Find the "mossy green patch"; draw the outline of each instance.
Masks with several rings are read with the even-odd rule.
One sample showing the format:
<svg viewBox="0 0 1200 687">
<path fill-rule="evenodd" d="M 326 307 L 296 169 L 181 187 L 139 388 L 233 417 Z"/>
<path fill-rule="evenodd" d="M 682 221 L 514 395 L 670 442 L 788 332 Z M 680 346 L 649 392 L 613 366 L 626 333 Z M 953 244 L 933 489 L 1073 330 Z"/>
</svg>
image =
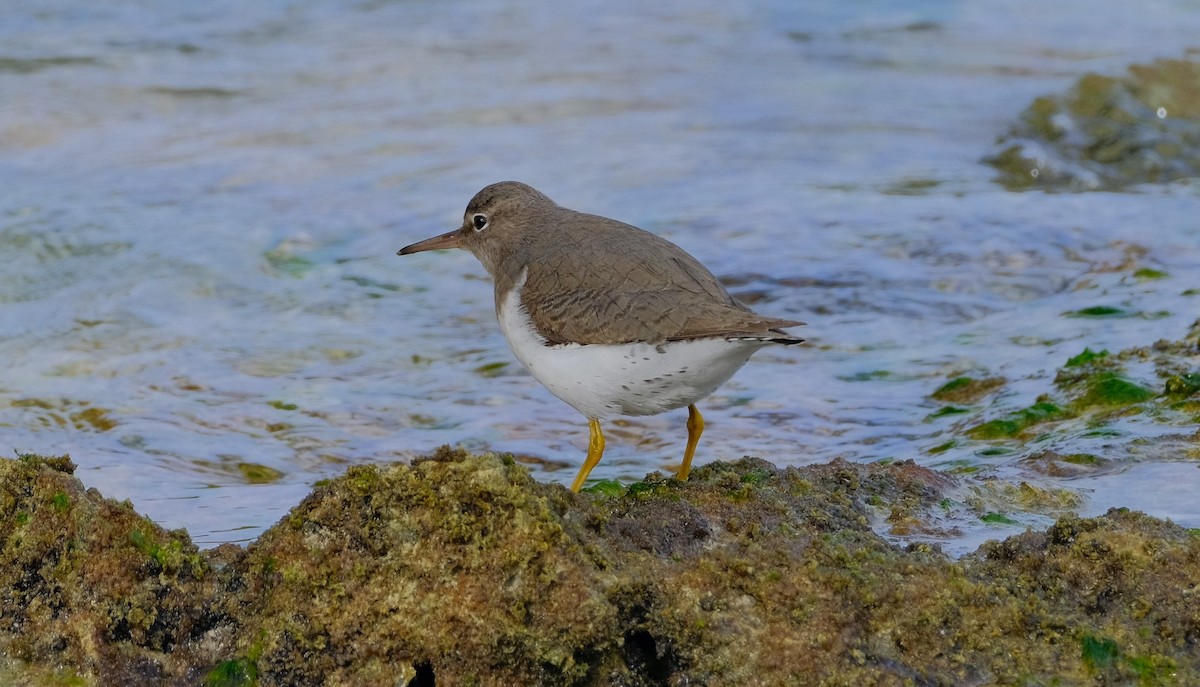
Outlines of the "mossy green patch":
<svg viewBox="0 0 1200 687">
<path fill-rule="evenodd" d="M 1020 522 L 1000 512 L 989 512 L 980 517 L 981 521 L 989 524 L 1004 525 L 1008 526 L 1013 525 L 1020 525 Z"/>
<path fill-rule="evenodd" d="M 938 398 L 943 395 L 970 385 L 974 381 L 969 377 L 957 377 L 945 383 L 932 393 L 933 398 Z"/>
<path fill-rule="evenodd" d="M 474 372 L 484 378 L 494 378 L 502 375 L 510 363 L 503 361 L 498 361 L 481 365 L 475 368 Z"/>
<path fill-rule="evenodd" d="M 1084 393 L 1073 400 L 1072 405 L 1076 410 L 1097 407 L 1108 407 L 1127 406 L 1147 401 L 1157 396 L 1156 392 L 1133 382 L 1113 372 L 1104 372 L 1090 377 L 1086 380 Z"/>
<path fill-rule="evenodd" d="M 1089 668 L 1095 671 L 1107 669 L 1115 663 L 1120 656 L 1120 650 L 1118 644 L 1113 640 L 1108 638 L 1095 636 L 1091 634 L 1084 634 L 1079 640 L 1082 659 Z"/>
<path fill-rule="evenodd" d="M 228 660 L 219 664 L 205 676 L 204 683 L 205 687 L 252 687 L 258 684 L 258 672 L 254 663 L 246 660 Z"/>
<path fill-rule="evenodd" d="M 625 488 L 618 479 L 603 479 L 581 489 L 581 492 L 604 497 L 618 497 L 625 493 Z"/>
<path fill-rule="evenodd" d="M 973 403 L 1003 386 L 1007 380 L 1001 377 L 993 377 L 978 379 L 965 376 L 961 376 L 950 380 L 931 393 L 931 398 L 942 402 L 965 403 Z"/>
<path fill-rule="evenodd" d="M 239 462 L 236 467 L 248 483 L 255 484 L 262 484 L 271 483 L 277 481 L 283 477 L 284 473 L 271 467 L 255 463 L 245 462 Z"/>
<path fill-rule="evenodd" d="M 944 406 L 926 417 L 927 420 L 935 419 L 947 416 L 966 414 L 971 412 L 971 410 L 967 408 L 956 406 Z"/>
<path fill-rule="evenodd" d="M 974 439 L 985 440 L 992 440 L 1013 437 L 1040 423 L 1059 420 L 1069 417 L 1068 413 L 1054 403 L 1046 401 L 1041 401 L 1021 410 L 1009 414 L 1004 417 L 985 422 L 967 430 L 967 436 Z"/>
<path fill-rule="evenodd" d="M 1004 438 L 1010 437 L 1015 435 L 1022 429 L 1022 425 L 1018 421 L 1006 419 L 994 419 L 973 427 L 966 432 L 968 436 L 975 439 L 988 440 Z"/>
<path fill-rule="evenodd" d="M 958 442 L 955 438 L 942 443 L 927 450 L 928 453 L 934 455 L 940 454 L 957 446 Z"/>
<path fill-rule="evenodd" d="M 634 499 L 654 499 L 663 498 L 671 500 L 678 500 L 678 495 L 676 489 L 672 484 L 675 480 L 657 479 L 648 479 L 648 480 L 631 483 L 626 489 L 625 495 Z"/>
<path fill-rule="evenodd" d="M 772 475 L 771 471 L 760 468 L 750 470 L 741 475 L 740 482 L 747 484 L 760 484 L 770 479 Z"/>
<path fill-rule="evenodd" d="M 90 407 L 85 409 L 71 414 L 70 417 L 75 427 L 80 428 L 90 428 L 102 432 L 108 431 L 116 427 L 118 423 L 108 417 L 107 411 L 101 408 L 94 407 Z"/>
<path fill-rule="evenodd" d="M 1140 281 L 1147 281 L 1165 279 L 1170 275 L 1167 272 L 1149 268 L 1142 268 L 1137 270 L 1133 274 L 1133 276 Z"/>
<path fill-rule="evenodd" d="M 1016 451 L 1012 448 L 1007 446 L 991 446 L 978 450 L 975 454 L 984 457 L 988 457 L 1010 455 Z"/>
<path fill-rule="evenodd" d="M 68 511 L 71 501 L 69 496 L 64 492 L 60 491 L 52 495 L 52 504 L 55 510 L 62 512 Z"/>
<path fill-rule="evenodd" d="M 1113 306 L 1102 306 L 1093 306 L 1063 313 L 1068 317 L 1091 318 L 1121 318 L 1130 317 L 1134 314 L 1130 311 Z"/>
<path fill-rule="evenodd" d="M 1068 359 L 1064 367 L 1077 367 L 1086 365 L 1094 361 L 1103 359 L 1110 355 L 1108 350 L 1102 350 L 1094 353 L 1090 348 L 1085 348 L 1081 353 Z"/>
<path fill-rule="evenodd" d="M 291 411 L 297 410 L 299 406 L 295 404 L 286 402 L 279 400 L 273 400 L 268 403 L 270 406 L 280 410 Z"/>
</svg>

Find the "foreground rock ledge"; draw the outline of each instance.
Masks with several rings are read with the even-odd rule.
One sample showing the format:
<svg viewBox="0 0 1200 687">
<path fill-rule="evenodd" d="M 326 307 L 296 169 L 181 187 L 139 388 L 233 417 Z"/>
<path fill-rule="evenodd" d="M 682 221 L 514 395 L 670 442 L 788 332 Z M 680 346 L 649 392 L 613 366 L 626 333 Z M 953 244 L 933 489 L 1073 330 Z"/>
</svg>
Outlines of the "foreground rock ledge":
<svg viewBox="0 0 1200 687">
<path fill-rule="evenodd" d="M 704 466 L 685 484 L 652 477 L 615 495 L 574 495 L 559 486 L 538 483 L 509 460 L 445 450 L 412 465 L 359 466 L 315 491 L 253 545 L 199 552 L 184 531 L 164 531 L 132 510 L 80 485 L 68 458 L 0 460 L 0 652 L 4 684 L 191 685 L 729 685 L 1200 684 L 1200 536 L 1137 513 L 1115 510 L 1098 519 L 1063 519 L 1047 531 L 1023 533 L 954 562 L 930 547 L 897 548 L 872 532 L 868 520 L 883 511 L 902 519 L 937 504 L 949 480 L 910 463 L 885 466 L 844 463 L 782 470 L 756 458 Z"/>
</svg>

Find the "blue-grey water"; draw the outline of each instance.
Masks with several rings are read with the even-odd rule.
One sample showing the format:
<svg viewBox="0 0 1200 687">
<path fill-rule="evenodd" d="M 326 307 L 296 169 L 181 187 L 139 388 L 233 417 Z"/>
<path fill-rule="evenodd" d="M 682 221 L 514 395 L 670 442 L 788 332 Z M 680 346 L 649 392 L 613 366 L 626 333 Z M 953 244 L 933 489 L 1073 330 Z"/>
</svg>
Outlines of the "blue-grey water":
<svg viewBox="0 0 1200 687">
<path fill-rule="evenodd" d="M 1195 431 L 1132 415 L 1098 439 L 1064 430 L 1050 449 L 1098 453 L 1124 466 L 1086 479 L 1056 480 L 1022 470 L 1018 459 L 1043 445 L 997 455 L 969 442 L 940 453 L 955 419 L 930 420 L 930 392 L 955 374 L 1002 375 L 1010 382 L 985 417 L 1027 406 L 1051 387 L 1055 368 L 1086 347 L 1113 350 L 1184 336 L 1199 307 L 1200 237 L 1196 184 L 1141 188 L 1132 193 L 1011 194 L 980 160 L 1034 96 L 1063 92 L 1086 71 L 1120 75 L 1129 64 L 1185 54 L 1200 45 L 1200 8 L 1193 0 L 1020 2 L 695 2 L 297 1 L 162 3 L 4 2 L 0 24 L 0 445 L 6 450 L 72 454 L 84 482 L 172 527 L 187 527 L 201 545 L 250 540 L 300 500 L 313 483 L 358 463 L 409 458 L 444 443 L 515 453 L 542 479 L 570 483 L 586 445 L 586 422 L 520 370 L 495 325 L 490 284 L 474 257 L 461 252 L 395 257 L 399 247 L 457 226 L 468 198 L 485 184 L 507 178 L 528 182 L 568 207 L 618 218 L 666 236 L 697 256 L 763 313 L 806 321 L 807 348 L 763 352 L 702 406 L 709 422 L 697 462 L 759 454 L 779 464 L 912 459 L 929 466 L 964 466 L 1079 493 L 1084 514 L 1121 504 L 1200 527 L 1200 474 L 1194 452 L 1148 450 L 1156 437 Z M 608 455 L 593 476 L 632 479 L 675 466 L 683 449 L 684 412 L 610 424 Z M 1097 304 L 1147 315 L 1113 319 L 1067 318 L 1061 314 Z M 981 525 L 961 542 L 1020 531 Z M 1137 267 L 1165 271 L 1166 279 L 1132 279 Z"/>
</svg>

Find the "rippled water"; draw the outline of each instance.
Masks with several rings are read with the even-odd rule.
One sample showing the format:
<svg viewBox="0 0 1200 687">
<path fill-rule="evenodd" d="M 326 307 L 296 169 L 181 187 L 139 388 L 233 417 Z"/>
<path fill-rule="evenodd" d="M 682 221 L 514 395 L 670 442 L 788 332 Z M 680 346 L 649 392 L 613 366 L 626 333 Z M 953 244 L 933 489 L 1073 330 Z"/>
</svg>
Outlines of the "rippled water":
<svg viewBox="0 0 1200 687">
<path fill-rule="evenodd" d="M 833 459 L 914 459 L 927 465 L 988 467 L 1024 479 L 1018 452 L 991 456 L 969 445 L 937 454 L 953 420 L 930 420 L 929 392 L 957 373 L 1004 375 L 1010 382 L 995 407 L 1022 408 L 1047 389 L 1056 367 L 1085 347 L 1116 349 L 1182 336 L 1197 314 L 1200 250 L 1195 185 L 1076 195 L 1005 192 L 980 161 L 1009 122 L 1037 95 L 1061 91 L 1086 70 L 1120 74 L 1129 63 L 1182 55 L 1200 33 L 1200 16 L 1187 1 L 1128 3 L 824 3 L 799 10 L 790 2 L 555 5 L 503 2 L 288 2 L 175 4 L 52 2 L 11 3 L 0 26 L 0 434 L 13 450 L 73 454 L 84 481 L 207 544 L 251 539 L 298 501 L 314 482 L 356 463 L 409 457 L 443 443 L 514 452 L 542 478 L 570 482 L 586 445 L 586 422 L 520 371 L 493 322 L 491 286 L 472 256 L 457 252 L 397 258 L 396 248 L 458 225 L 464 204 L 479 187 L 504 178 L 527 181 L 568 207 L 616 217 L 669 237 L 697 256 L 763 313 L 807 321 L 805 349 L 764 352 L 702 406 L 709 422 L 698 461 L 758 454 L 785 466 Z M 1087 511 L 1128 504 L 1199 527 L 1197 465 L 1134 457 L 1128 469 L 1064 485 L 1088 495 Z M 684 412 L 612 423 L 607 456 L 593 476 L 632 479 L 677 463 L 685 435 Z M 1123 420 L 1121 445 L 1184 429 L 1134 419 Z M 1123 319 L 1069 319 L 1061 314 L 1099 303 L 1143 314 Z M 1162 270 L 1166 280 L 1133 280 L 1132 266 Z"/>
</svg>

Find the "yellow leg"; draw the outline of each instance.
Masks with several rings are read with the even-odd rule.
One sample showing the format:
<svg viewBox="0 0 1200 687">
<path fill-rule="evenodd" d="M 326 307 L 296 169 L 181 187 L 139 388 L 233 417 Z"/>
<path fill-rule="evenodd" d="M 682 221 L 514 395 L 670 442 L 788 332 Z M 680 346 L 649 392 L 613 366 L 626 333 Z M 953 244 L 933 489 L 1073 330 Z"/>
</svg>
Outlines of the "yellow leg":
<svg viewBox="0 0 1200 687">
<path fill-rule="evenodd" d="M 701 435 L 705 427 L 704 419 L 694 404 L 688 406 L 689 414 L 687 422 L 688 436 L 683 462 L 675 477 L 681 481 L 686 481 L 690 472 L 691 464 Z"/>
<path fill-rule="evenodd" d="M 588 453 L 572 485 L 571 490 L 578 493 L 592 470 L 600 461 L 605 447 L 605 442 L 598 419 L 589 419 L 589 427 L 590 433 Z"/>
</svg>

